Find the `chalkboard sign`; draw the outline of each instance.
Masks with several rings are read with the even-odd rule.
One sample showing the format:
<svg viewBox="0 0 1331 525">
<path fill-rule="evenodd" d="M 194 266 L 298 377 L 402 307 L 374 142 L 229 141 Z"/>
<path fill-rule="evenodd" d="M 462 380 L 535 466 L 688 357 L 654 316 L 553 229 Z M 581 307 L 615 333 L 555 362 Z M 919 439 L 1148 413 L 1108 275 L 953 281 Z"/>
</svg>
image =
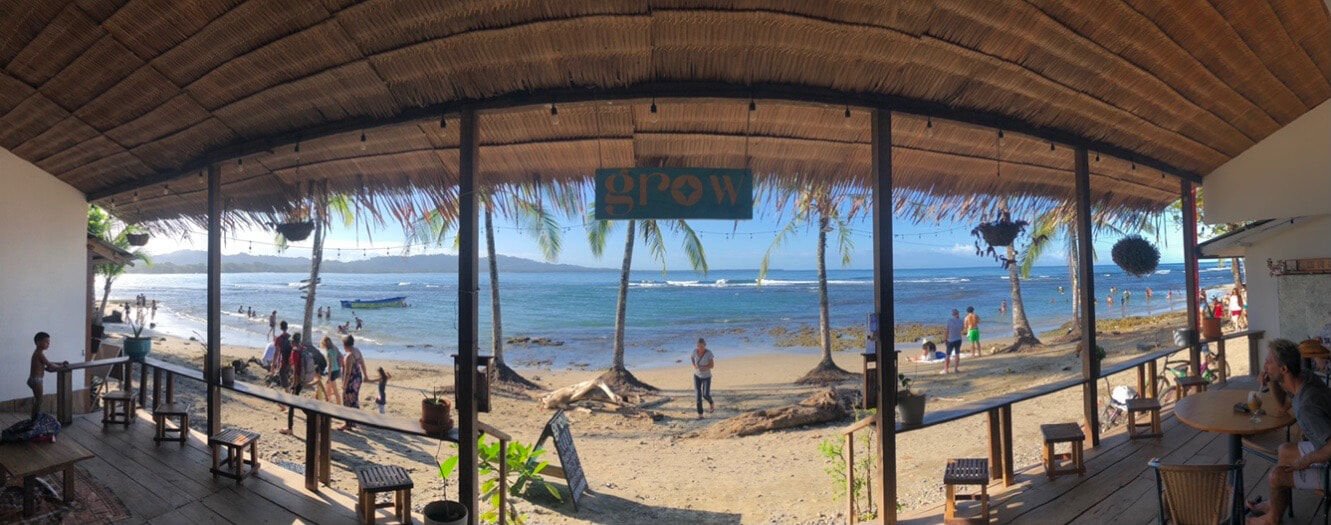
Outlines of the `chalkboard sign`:
<svg viewBox="0 0 1331 525">
<path fill-rule="evenodd" d="M 547 436 L 553 438 L 554 443 L 571 496 L 575 511 L 582 494 L 588 486 L 571 434 L 568 420 L 561 409 L 548 421 L 535 447 L 539 448 Z"/>
</svg>

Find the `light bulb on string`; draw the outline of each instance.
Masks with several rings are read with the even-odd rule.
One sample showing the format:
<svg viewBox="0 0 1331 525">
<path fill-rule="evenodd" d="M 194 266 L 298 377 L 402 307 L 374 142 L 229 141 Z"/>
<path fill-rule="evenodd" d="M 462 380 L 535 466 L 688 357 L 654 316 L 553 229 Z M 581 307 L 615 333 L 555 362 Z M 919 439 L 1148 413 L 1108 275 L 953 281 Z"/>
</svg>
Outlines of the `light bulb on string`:
<svg viewBox="0 0 1331 525">
<path fill-rule="evenodd" d="M 446 129 L 447 125 L 447 121 L 445 116 L 441 116 L 440 121 L 440 129 Z"/>
<path fill-rule="evenodd" d="M 163 186 L 163 190 L 162 194 L 165 196 L 170 194 L 170 191 L 169 184 L 164 184 Z"/>
<path fill-rule="evenodd" d="M 361 142 L 360 149 L 361 151 L 365 151 L 367 148 L 367 138 L 366 134 L 363 130 L 360 139 L 360 144 Z"/>
<path fill-rule="evenodd" d="M 655 98 L 653 98 L 649 107 L 649 114 L 647 118 L 649 123 L 655 123 L 659 120 L 658 107 Z"/>
<path fill-rule="evenodd" d="M 1004 131 L 1000 129 L 998 131 L 997 138 L 998 146 L 1003 147 L 1006 141 Z"/>
<path fill-rule="evenodd" d="M 550 107 L 550 112 L 552 124 L 556 126 L 560 125 L 560 119 L 556 103 L 555 105 L 553 102 Z"/>
<path fill-rule="evenodd" d="M 933 137 L 935 133 L 934 126 L 933 126 L 931 117 L 927 117 L 926 122 L 926 128 L 925 133 L 927 137 Z"/>
<path fill-rule="evenodd" d="M 752 99 L 751 98 L 748 108 L 749 111 L 752 112 L 756 111 L 756 102 Z"/>
</svg>

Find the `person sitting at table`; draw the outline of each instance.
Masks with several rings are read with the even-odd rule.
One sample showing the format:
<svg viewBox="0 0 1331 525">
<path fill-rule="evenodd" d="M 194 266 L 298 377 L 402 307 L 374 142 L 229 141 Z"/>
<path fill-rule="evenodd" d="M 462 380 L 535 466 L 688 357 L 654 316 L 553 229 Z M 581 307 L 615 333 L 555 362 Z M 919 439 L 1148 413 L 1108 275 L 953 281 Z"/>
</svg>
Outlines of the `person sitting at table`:
<svg viewBox="0 0 1331 525">
<path fill-rule="evenodd" d="M 1269 343 L 1267 356 L 1261 371 L 1260 379 L 1263 386 L 1269 386 L 1280 410 L 1292 410 L 1305 439 L 1298 443 L 1284 443 L 1279 446 L 1277 465 L 1270 473 L 1271 499 L 1269 503 L 1249 502 L 1248 509 L 1261 515 L 1247 520 L 1251 524 L 1277 524 L 1291 502 L 1291 488 L 1324 490 L 1326 462 L 1331 459 L 1331 393 L 1321 380 L 1302 368 L 1302 359 L 1298 346 L 1288 339 L 1275 339 Z"/>
</svg>

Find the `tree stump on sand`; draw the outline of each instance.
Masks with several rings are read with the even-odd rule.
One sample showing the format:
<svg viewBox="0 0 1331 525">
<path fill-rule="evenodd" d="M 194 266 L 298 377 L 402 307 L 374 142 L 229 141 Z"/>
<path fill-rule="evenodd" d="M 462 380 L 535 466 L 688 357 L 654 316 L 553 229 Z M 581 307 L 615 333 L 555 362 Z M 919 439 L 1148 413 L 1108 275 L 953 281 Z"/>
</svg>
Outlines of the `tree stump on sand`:
<svg viewBox="0 0 1331 525">
<path fill-rule="evenodd" d="M 598 379 L 602 381 L 616 391 L 625 392 L 641 391 L 654 392 L 658 391 L 659 389 L 640 380 L 626 369 L 620 368 L 611 368 L 601 375 Z"/>
<path fill-rule="evenodd" d="M 830 385 L 850 380 L 856 380 L 860 378 L 860 374 L 853 373 L 840 368 L 831 362 L 822 362 L 804 375 L 795 381 L 795 384 L 818 385 Z"/>
<path fill-rule="evenodd" d="M 719 422 L 690 436 L 714 439 L 719 439 L 752 435 L 770 431 L 842 420 L 849 416 L 858 393 L 852 390 L 838 390 L 831 387 L 819 391 L 797 404 L 745 413 Z"/>
<path fill-rule="evenodd" d="M 1042 345 L 1040 340 L 1030 333 L 1018 333 L 1015 341 L 1009 346 L 1000 349 L 995 353 L 1011 353 L 1020 351 L 1025 347 L 1033 347 Z"/>
</svg>

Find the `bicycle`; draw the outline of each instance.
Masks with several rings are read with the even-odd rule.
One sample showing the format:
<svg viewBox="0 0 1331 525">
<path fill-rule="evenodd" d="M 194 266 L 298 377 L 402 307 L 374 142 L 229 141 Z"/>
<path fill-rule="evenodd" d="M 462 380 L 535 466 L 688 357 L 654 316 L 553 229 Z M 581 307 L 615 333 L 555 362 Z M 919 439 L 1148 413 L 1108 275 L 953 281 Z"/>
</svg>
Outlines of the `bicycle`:
<svg viewBox="0 0 1331 525">
<path fill-rule="evenodd" d="M 1166 359 L 1161 371 L 1156 379 L 1159 398 L 1163 406 L 1177 401 L 1177 392 L 1175 386 L 1177 380 L 1190 375 L 1190 361 L 1186 359 Z M 1212 351 L 1210 345 L 1203 345 L 1201 376 L 1209 385 L 1221 378 L 1219 362 L 1223 367 L 1224 377 L 1231 377 L 1231 370 L 1227 361 L 1222 362 L 1217 354 Z"/>
</svg>

